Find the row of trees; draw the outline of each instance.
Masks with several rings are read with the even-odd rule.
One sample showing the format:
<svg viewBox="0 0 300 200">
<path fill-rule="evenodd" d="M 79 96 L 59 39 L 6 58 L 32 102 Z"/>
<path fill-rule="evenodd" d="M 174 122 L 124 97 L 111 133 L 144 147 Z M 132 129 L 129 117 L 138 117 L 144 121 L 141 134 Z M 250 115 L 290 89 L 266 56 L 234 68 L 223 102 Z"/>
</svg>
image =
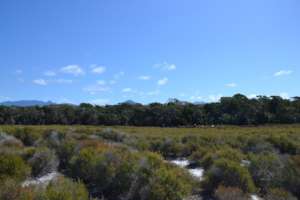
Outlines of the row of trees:
<svg viewBox="0 0 300 200">
<path fill-rule="evenodd" d="M 195 104 L 184 102 L 174 99 L 165 104 L 157 103 L 152 103 L 148 105 L 123 103 L 118 105 L 98 106 L 94 106 L 90 104 L 83 103 L 78 106 L 72 105 L 54 105 L 39 107 L 40 106 L 28 107 L 10 107 L 0 106 L 0 124 L 72 124 L 95 125 L 124 125 L 147 126 L 188 126 L 214 124 L 223 124 L 250 125 L 272 123 L 300 123 L 300 97 L 296 97 L 292 99 L 284 99 L 278 96 L 259 96 L 256 98 L 250 99 L 241 94 L 237 94 L 232 97 L 222 97 L 219 102 L 203 104 Z"/>
</svg>

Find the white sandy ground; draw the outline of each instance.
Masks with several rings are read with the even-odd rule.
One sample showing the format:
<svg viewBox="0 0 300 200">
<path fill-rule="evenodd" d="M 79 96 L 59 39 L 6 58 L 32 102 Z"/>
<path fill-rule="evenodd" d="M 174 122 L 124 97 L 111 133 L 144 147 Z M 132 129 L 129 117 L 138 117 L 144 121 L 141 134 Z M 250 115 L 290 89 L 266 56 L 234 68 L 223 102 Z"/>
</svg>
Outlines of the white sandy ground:
<svg viewBox="0 0 300 200">
<path fill-rule="evenodd" d="M 196 178 L 201 181 L 203 180 L 204 170 L 203 168 L 197 168 L 191 169 L 187 168 L 188 167 L 188 165 L 191 163 L 186 159 L 177 159 L 169 161 L 171 163 L 182 168 L 186 168 L 189 172 L 190 174 Z M 263 200 L 263 199 L 259 197 L 255 194 L 251 194 L 253 195 L 250 195 L 251 200 Z M 242 165 L 248 165 L 249 163 L 249 161 L 242 161 Z"/>
<path fill-rule="evenodd" d="M 57 172 L 52 172 L 50 173 L 49 173 L 43 176 L 38 178 L 25 180 L 22 184 L 22 187 L 26 187 L 34 185 L 40 185 L 45 186 L 49 184 L 50 182 L 51 181 L 58 177 L 59 176 L 61 175 Z"/>
<path fill-rule="evenodd" d="M 186 159 L 177 159 L 175 160 L 171 160 L 170 162 L 182 168 L 186 168 L 192 176 L 200 180 L 200 182 L 203 178 L 204 173 L 204 169 L 202 168 L 197 168 L 191 169 L 187 168 L 189 164 L 190 164 L 188 160 Z"/>
</svg>

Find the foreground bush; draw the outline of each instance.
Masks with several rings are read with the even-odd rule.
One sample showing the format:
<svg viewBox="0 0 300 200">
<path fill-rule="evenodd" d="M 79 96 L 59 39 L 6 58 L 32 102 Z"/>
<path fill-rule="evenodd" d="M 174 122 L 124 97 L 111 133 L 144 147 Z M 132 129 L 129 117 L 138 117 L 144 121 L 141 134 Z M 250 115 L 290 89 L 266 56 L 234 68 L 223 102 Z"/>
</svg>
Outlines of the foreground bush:
<svg viewBox="0 0 300 200">
<path fill-rule="evenodd" d="M 275 187 L 279 187 L 282 185 L 284 169 L 284 165 L 278 156 L 278 155 L 271 153 L 266 154 L 252 155 L 251 154 L 250 159 L 251 163 L 249 167 L 249 170 L 252 176 L 256 186 L 262 190 L 259 192 L 264 193 L 271 188 Z"/>
<path fill-rule="evenodd" d="M 57 180 L 52 182 L 48 185 L 46 189 L 45 194 L 47 200 L 87 200 L 89 199 L 87 190 L 83 184 L 79 182 L 74 182 L 68 179 L 64 178 L 60 178 Z"/>
<path fill-rule="evenodd" d="M 248 200 L 250 199 L 242 190 L 238 188 L 230 187 L 219 186 L 215 192 L 214 197 L 215 195 L 216 200 Z"/>
<path fill-rule="evenodd" d="M 3 200 L 87 200 L 89 199 L 87 190 L 83 184 L 79 182 L 74 182 L 66 178 L 61 177 L 56 180 L 51 182 L 47 187 L 31 186 L 24 188 L 18 183 L 12 179 L 8 179 L 0 182 L 0 199 Z"/>
<path fill-rule="evenodd" d="M 20 156 L 11 154 L 4 154 L 0 155 L 0 179 L 12 178 L 16 180 L 22 180 L 26 178 L 30 173 L 30 168 L 24 161 Z"/>
<path fill-rule="evenodd" d="M 240 163 L 238 163 L 231 161 L 222 159 L 217 161 L 216 161 L 206 174 L 205 179 L 203 183 L 204 191 L 210 194 L 211 194 L 221 185 L 225 186 L 226 187 L 235 187 L 239 188 L 245 193 L 250 193 L 255 191 L 255 187 L 252 179 L 248 170 L 240 165 Z"/>
<path fill-rule="evenodd" d="M 48 173 L 52 172 L 56 170 L 58 166 L 58 160 L 54 152 L 51 150 L 47 148 L 42 148 L 44 149 L 38 149 L 34 154 L 28 161 L 32 168 L 32 175 L 35 177 L 42 176 Z"/>
<path fill-rule="evenodd" d="M 264 198 L 266 200 L 297 200 L 297 198 L 293 196 L 293 195 L 286 191 L 281 189 L 271 189 Z"/>
<path fill-rule="evenodd" d="M 191 183 L 189 180 L 190 177 L 181 170 L 166 164 L 160 157 L 155 154 L 143 153 L 144 154 L 130 152 L 123 148 L 113 148 L 102 147 L 104 148 L 96 149 L 86 148 L 81 150 L 80 153 L 71 160 L 69 175 L 74 178 L 82 180 L 87 186 L 91 194 L 96 197 L 101 197 L 102 195 L 109 200 L 128 199 L 161 200 L 161 199 L 172 200 L 181 199 L 187 195 L 188 195 L 191 190 Z"/>
</svg>

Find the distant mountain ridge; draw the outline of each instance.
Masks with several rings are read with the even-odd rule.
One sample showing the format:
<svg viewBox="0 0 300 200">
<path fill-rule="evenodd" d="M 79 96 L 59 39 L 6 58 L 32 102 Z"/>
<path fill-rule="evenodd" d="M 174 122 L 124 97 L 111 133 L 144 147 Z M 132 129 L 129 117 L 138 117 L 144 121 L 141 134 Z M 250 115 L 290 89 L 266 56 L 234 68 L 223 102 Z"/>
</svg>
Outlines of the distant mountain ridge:
<svg viewBox="0 0 300 200">
<path fill-rule="evenodd" d="M 21 100 L 19 101 L 9 101 L 1 102 L 0 105 L 5 106 L 11 106 L 22 107 L 39 106 L 44 106 L 56 104 L 54 102 L 48 101 L 31 100 Z"/>
</svg>

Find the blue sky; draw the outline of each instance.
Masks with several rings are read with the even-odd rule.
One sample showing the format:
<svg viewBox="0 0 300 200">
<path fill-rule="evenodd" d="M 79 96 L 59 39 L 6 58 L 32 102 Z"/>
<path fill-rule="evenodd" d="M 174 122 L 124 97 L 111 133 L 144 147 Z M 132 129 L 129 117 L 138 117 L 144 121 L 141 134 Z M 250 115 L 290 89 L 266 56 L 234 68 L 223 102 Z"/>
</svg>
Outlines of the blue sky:
<svg viewBox="0 0 300 200">
<path fill-rule="evenodd" d="M 300 70 L 300 0 L 294 0 L 226 0 L 126 0 L 30 0 L 26 1 L 12 0 L 0 0 L 0 101 L 27 99 L 50 100 L 57 102 L 69 102 L 73 103 L 86 102 L 101 104 L 121 102 L 130 99 L 145 103 L 156 101 L 165 102 L 169 98 L 177 98 L 190 101 L 215 101 L 220 96 L 242 93 L 251 96 L 258 94 L 267 95 L 280 95 L 286 97 L 299 96 Z"/>
</svg>

